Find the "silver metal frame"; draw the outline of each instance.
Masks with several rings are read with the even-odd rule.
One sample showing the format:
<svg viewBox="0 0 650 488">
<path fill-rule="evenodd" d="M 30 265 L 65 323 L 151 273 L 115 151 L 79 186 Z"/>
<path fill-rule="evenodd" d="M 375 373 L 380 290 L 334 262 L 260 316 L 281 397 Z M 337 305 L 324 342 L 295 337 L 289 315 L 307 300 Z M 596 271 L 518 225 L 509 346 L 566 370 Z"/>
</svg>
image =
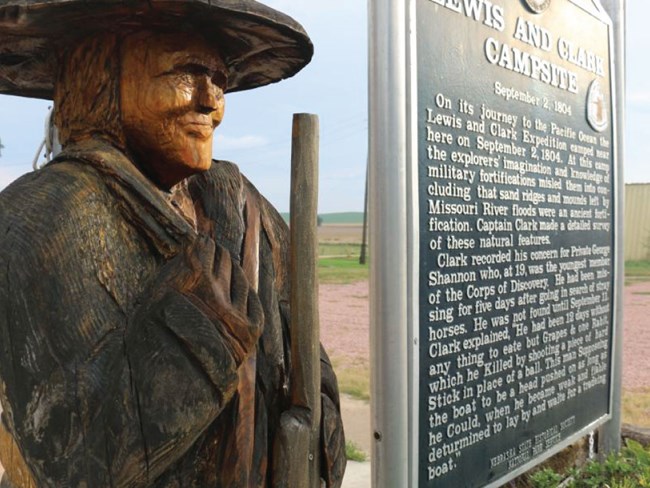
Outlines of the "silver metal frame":
<svg viewBox="0 0 650 488">
<path fill-rule="evenodd" d="M 410 162 L 418 160 L 417 127 L 417 71 L 416 0 L 369 0 L 369 157 L 370 191 L 369 196 L 371 249 L 370 294 L 372 387 L 371 422 L 374 439 L 372 451 L 372 486 L 390 488 L 418 486 L 419 352 L 419 327 L 411 325 L 419 321 L 419 248 L 417 166 Z M 617 30 L 618 39 L 614 39 L 612 24 L 598 0 L 567 0 L 597 16 L 609 25 L 610 45 L 616 46 L 617 52 L 610 52 L 613 102 L 613 139 L 618 144 L 614 155 L 615 221 L 614 331 L 612 351 L 610 412 L 506 476 L 489 484 L 489 488 L 496 487 L 522 474 L 604 424 L 600 438 L 607 451 L 617 448 L 620 429 L 620 409 L 622 326 L 622 208 L 623 202 L 622 153 L 622 110 L 616 100 L 623 100 L 623 68 L 613 60 L 623 60 L 622 29 Z M 624 3 L 617 11 L 616 26 L 622 25 L 625 0 L 603 0 Z"/>
<path fill-rule="evenodd" d="M 623 336 L 624 247 L 623 243 L 624 229 L 624 209 L 625 195 L 624 170 L 625 88 L 625 18 L 626 0 L 598 0 L 611 17 L 610 40 L 614 51 L 610 68 L 613 75 L 612 83 L 614 127 L 615 152 L 615 189 L 617 193 L 615 203 L 615 221 L 616 225 L 615 244 L 616 253 L 614 291 L 614 324 L 613 331 L 611 375 L 610 420 L 600 429 L 599 444 L 599 453 L 604 454 L 620 449 L 622 373 Z"/>
<path fill-rule="evenodd" d="M 407 124 L 409 137 L 407 141 L 408 155 L 416 164 L 407 165 L 407 178 L 410 196 L 409 223 L 411 229 L 409 235 L 412 239 L 409 244 L 411 260 L 409 262 L 410 281 L 409 300 L 410 307 L 409 323 L 414 325 L 409 328 L 410 361 L 409 366 L 410 387 L 409 398 L 411 409 L 409 429 L 410 441 L 410 469 L 409 486 L 418 486 L 419 469 L 417 461 L 419 450 L 419 412 L 420 406 L 419 395 L 420 365 L 419 288 L 420 276 L 419 272 L 420 248 L 418 174 L 419 145 L 418 140 L 418 105 L 417 101 L 418 87 L 417 64 L 417 33 L 416 0 L 409 0 L 407 14 L 408 35 L 407 44 L 407 63 L 410 73 L 407 94 L 408 101 L 407 110 Z"/>
<path fill-rule="evenodd" d="M 408 280 L 409 226 L 405 218 L 412 211 L 407 207 L 408 193 L 406 173 L 408 168 L 406 105 L 407 101 L 406 40 L 406 0 L 370 0 L 369 5 L 369 99 L 369 139 L 370 183 L 369 203 L 370 215 L 370 284 L 371 304 L 370 308 L 371 376 L 372 399 L 371 410 L 371 426 L 374 440 L 372 450 L 373 473 L 372 482 L 374 487 L 383 486 L 389 488 L 408 486 L 409 446 L 409 392 L 408 373 L 409 349 L 408 345 L 409 301 L 412 285 Z"/>
</svg>

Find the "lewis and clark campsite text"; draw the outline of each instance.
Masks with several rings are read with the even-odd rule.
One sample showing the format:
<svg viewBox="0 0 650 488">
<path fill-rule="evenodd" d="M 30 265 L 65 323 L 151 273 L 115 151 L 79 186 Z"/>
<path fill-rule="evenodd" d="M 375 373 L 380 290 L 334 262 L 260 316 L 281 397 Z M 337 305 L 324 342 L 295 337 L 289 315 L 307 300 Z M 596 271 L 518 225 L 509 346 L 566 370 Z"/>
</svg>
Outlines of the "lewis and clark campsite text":
<svg viewBox="0 0 650 488">
<path fill-rule="evenodd" d="M 572 406 L 604 397 L 598 408 L 607 409 L 613 292 L 613 154 L 611 126 L 599 132 L 587 123 L 588 85 L 601 77 L 606 88 L 608 75 L 606 55 L 583 47 L 569 34 L 557 35 L 523 15 L 508 15 L 505 7 L 485 1 L 422 0 L 422 5 L 435 3 L 437 14 L 479 23 L 486 34 L 475 51 L 474 66 L 488 65 L 492 69 L 471 75 L 470 89 L 460 90 L 449 73 L 430 85 L 420 70 L 418 115 L 420 244 L 420 478 L 422 486 L 448 481 L 479 452 L 475 447 L 488 444 L 485 469 L 497 478 L 520 467 L 586 426 L 583 414 L 574 414 Z M 471 89 L 473 83 L 484 88 Z"/>
</svg>

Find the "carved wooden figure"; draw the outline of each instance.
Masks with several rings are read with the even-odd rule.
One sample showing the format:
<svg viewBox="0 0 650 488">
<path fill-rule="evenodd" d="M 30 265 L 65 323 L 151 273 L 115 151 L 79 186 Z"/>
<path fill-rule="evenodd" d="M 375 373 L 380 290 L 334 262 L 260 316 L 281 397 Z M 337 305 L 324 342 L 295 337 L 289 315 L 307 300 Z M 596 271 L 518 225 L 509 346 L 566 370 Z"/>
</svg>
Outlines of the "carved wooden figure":
<svg viewBox="0 0 650 488">
<path fill-rule="evenodd" d="M 212 161 L 212 133 L 224 116 L 224 93 L 276 82 L 298 72 L 312 57 L 312 45 L 299 23 L 253 0 L 97 1 L 0 0 L 0 93 L 52 99 L 63 152 L 45 168 L 20 178 L 0 194 L 0 395 L 3 411 L 0 432 L 0 457 L 7 469 L 2 487 L 260 487 L 284 485 L 273 469 L 280 416 L 290 407 L 291 354 L 287 227 L 277 212 L 230 162 Z M 321 347 L 320 474 L 327 486 L 340 486 L 345 466 L 344 443 L 336 378 Z"/>
</svg>

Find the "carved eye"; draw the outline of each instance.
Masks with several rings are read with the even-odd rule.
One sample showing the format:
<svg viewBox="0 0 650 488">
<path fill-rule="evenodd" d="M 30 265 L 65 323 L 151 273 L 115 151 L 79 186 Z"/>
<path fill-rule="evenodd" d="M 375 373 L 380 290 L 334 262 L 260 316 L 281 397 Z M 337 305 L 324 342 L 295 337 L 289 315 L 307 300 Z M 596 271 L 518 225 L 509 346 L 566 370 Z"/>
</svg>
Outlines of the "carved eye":
<svg viewBox="0 0 650 488">
<path fill-rule="evenodd" d="M 215 72 L 212 77 L 212 82 L 215 86 L 219 87 L 225 94 L 225 92 L 227 88 L 227 77 L 226 73 L 219 71 L 215 71 Z"/>
</svg>

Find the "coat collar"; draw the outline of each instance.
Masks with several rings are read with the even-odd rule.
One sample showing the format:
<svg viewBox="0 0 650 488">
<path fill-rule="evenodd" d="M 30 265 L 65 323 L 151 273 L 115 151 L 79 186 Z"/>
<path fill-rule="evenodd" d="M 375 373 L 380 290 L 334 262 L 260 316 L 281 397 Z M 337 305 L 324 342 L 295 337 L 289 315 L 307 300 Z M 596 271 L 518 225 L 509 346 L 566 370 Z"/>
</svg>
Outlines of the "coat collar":
<svg viewBox="0 0 650 488">
<path fill-rule="evenodd" d="M 160 189 L 140 171 L 124 152 L 103 141 L 95 139 L 79 142 L 66 147 L 51 164 L 74 161 L 89 165 L 99 173 L 110 192 L 115 196 L 118 205 L 126 218 L 135 226 L 141 229 L 160 253 L 167 258 L 174 256 L 189 242 L 193 241 L 197 234 L 193 227 L 171 204 L 172 194 Z"/>
</svg>

